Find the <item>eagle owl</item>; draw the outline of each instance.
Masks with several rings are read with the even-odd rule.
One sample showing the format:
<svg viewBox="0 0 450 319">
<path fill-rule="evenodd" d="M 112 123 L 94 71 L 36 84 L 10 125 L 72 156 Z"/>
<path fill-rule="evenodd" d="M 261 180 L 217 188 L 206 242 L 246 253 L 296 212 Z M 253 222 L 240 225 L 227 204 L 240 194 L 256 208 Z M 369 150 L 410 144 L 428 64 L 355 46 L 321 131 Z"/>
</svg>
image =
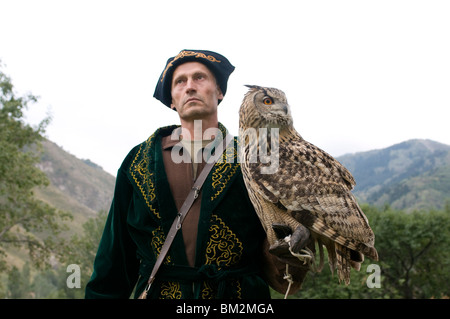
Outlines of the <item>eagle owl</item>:
<svg viewBox="0 0 450 319">
<path fill-rule="evenodd" d="M 350 268 L 359 269 L 365 256 L 378 261 L 378 255 L 374 245 L 375 236 L 364 214 L 351 191 L 356 183 L 349 171 L 333 157 L 314 145 L 304 140 L 294 128 L 290 108 L 284 93 L 279 89 L 254 86 L 249 86 L 249 90 L 246 94 L 239 111 L 240 130 L 239 134 L 241 167 L 250 199 L 267 234 L 268 244 L 273 245 L 284 238 L 289 244 L 291 253 L 299 257 L 315 257 L 316 242 L 320 251 L 321 263 L 323 267 L 323 246 L 327 248 L 329 263 L 332 271 L 337 270 L 339 281 L 350 282 Z"/>
</svg>

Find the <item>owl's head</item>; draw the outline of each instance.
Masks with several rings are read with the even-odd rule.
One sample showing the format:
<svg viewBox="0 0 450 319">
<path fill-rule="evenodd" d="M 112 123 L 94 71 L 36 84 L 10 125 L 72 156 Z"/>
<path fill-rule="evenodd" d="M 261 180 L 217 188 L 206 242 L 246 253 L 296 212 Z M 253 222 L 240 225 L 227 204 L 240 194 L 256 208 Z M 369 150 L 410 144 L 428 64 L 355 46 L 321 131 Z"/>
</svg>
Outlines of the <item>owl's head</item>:
<svg viewBox="0 0 450 319">
<path fill-rule="evenodd" d="M 241 126 L 252 127 L 276 127 L 280 128 L 290 126 L 293 124 L 290 108 L 285 95 L 283 91 L 275 88 L 262 87 L 254 85 L 245 85 L 250 88 L 245 96 L 240 109 L 240 120 Z"/>
</svg>

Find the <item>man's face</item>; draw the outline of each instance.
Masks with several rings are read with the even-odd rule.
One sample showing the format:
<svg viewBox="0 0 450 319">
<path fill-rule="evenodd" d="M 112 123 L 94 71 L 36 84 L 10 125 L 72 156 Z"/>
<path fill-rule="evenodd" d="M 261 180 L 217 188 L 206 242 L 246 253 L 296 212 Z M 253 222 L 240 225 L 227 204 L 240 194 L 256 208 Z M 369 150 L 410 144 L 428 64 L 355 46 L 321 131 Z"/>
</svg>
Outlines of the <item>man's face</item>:
<svg viewBox="0 0 450 319">
<path fill-rule="evenodd" d="M 172 101 L 171 108 L 175 108 L 182 119 L 187 120 L 202 119 L 217 113 L 218 100 L 223 99 L 223 95 L 218 85 L 213 74 L 204 64 L 197 62 L 187 62 L 178 66 L 175 70 L 172 79 L 172 85 L 171 89 Z"/>
</svg>

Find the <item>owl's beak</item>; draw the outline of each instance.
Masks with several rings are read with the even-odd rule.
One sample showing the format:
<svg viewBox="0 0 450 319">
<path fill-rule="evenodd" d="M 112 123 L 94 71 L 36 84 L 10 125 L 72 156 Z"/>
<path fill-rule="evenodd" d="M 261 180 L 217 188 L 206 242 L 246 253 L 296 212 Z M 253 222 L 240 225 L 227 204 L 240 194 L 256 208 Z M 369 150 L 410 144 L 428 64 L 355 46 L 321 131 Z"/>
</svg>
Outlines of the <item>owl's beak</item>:
<svg viewBox="0 0 450 319">
<path fill-rule="evenodd" d="M 283 104 L 281 105 L 279 104 L 272 108 L 270 112 L 274 115 L 282 116 L 286 116 L 289 115 L 289 107 L 287 104 Z"/>
</svg>

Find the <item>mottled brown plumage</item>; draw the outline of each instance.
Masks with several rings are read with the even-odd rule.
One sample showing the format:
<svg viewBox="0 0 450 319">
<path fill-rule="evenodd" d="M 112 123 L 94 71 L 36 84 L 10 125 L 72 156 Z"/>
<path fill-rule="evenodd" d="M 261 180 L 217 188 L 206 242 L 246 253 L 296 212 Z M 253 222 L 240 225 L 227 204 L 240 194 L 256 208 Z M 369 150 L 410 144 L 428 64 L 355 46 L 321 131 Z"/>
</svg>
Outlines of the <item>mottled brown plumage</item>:
<svg viewBox="0 0 450 319">
<path fill-rule="evenodd" d="M 349 171 L 334 158 L 314 145 L 304 140 L 294 128 L 290 109 L 284 93 L 278 89 L 249 86 L 250 90 L 245 96 L 240 109 L 240 157 L 243 175 L 251 200 L 267 234 L 269 244 L 274 245 L 279 239 L 272 225 L 287 225 L 294 235 L 296 228 L 303 234 L 311 234 L 312 241 L 308 245 L 314 253 L 316 242 L 321 250 L 323 244 L 327 249 L 331 270 L 337 268 L 338 278 L 348 284 L 350 280 L 350 266 L 358 270 L 365 255 L 375 260 L 379 259 L 374 245 L 374 234 L 364 214 L 351 191 L 355 185 L 355 180 Z M 293 253 L 299 252 L 305 244 L 304 239 L 301 244 L 292 241 Z"/>
</svg>

